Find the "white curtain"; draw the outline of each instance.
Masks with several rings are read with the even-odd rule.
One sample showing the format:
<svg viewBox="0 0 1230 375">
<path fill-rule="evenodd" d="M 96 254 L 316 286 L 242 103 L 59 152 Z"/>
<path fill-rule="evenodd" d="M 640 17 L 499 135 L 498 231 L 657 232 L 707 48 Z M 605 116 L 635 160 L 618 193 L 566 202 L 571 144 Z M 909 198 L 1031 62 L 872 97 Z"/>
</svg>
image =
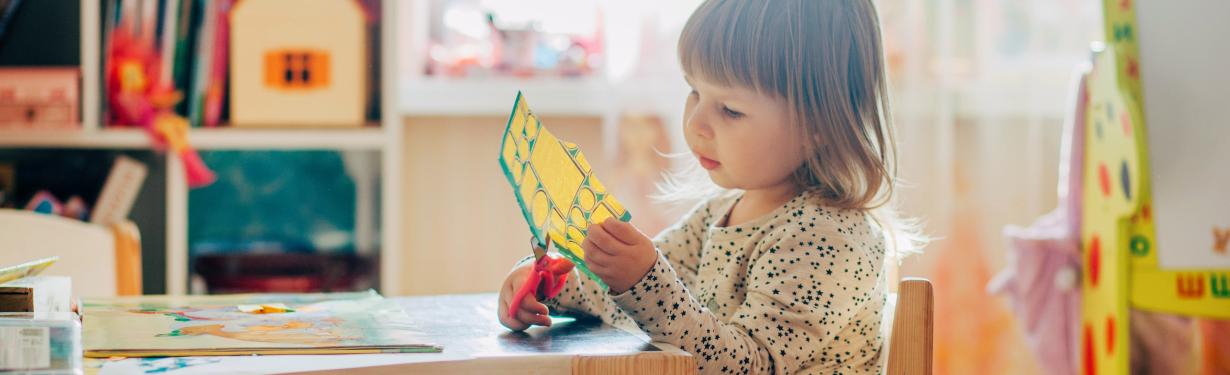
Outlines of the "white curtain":
<svg viewBox="0 0 1230 375">
<path fill-rule="evenodd" d="M 1026 225 L 1055 207 L 1059 148 L 1064 112 L 1070 105 L 1074 69 L 1087 59 L 1090 42 L 1101 39 L 1101 1 L 1047 0 L 879 0 L 879 5 L 892 81 L 901 160 L 901 176 L 910 186 L 901 190 L 901 205 L 906 214 L 924 219 L 927 233 L 937 238 L 924 253 L 905 260 L 901 275 L 929 277 L 936 283 L 936 372 L 952 374 L 1023 374 L 1040 372 L 1031 353 L 1027 350 L 1007 304 L 985 293 L 986 281 L 1007 262 L 1002 229 L 1007 224 Z M 985 306 L 975 313 L 969 306 Z"/>
</svg>

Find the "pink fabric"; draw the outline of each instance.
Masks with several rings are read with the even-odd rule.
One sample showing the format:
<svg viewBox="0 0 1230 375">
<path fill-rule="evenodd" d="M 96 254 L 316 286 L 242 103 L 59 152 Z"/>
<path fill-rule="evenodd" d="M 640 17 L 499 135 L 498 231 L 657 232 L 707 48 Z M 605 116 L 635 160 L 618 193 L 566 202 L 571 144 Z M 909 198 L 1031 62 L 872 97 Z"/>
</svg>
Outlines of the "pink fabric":
<svg viewBox="0 0 1230 375">
<path fill-rule="evenodd" d="M 1080 318 L 1079 233 L 1070 233 L 1065 211 L 1057 209 L 1039 219 L 1028 228 L 1011 226 L 1004 229 L 1013 259 L 1009 268 L 996 277 L 991 284 L 992 293 L 1008 296 L 1023 331 L 1028 346 L 1037 356 L 1040 366 L 1050 374 L 1076 374 L 1078 369 L 1077 335 Z"/>
<path fill-rule="evenodd" d="M 1008 296 L 1026 338 L 1028 347 L 1034 352 L 1046 373 L 1062 375 L 1078 373 L 1078 328 L 1080 320 L 1080 225 L 1085 119 L 1085 109 L 1089 99 L 1084 86 L 1089 68 L 1083 68 L 1072 101 L 1075 105 L 1066 123 L 1060 159 L 1058 193 L 1059 207 L 1040 218 L 1027 228 L 1008 226 L 1003 230 L 1009 244 L 1010 265 L 993 279 L 988 287 L 992 293 Z"/>
</svg>

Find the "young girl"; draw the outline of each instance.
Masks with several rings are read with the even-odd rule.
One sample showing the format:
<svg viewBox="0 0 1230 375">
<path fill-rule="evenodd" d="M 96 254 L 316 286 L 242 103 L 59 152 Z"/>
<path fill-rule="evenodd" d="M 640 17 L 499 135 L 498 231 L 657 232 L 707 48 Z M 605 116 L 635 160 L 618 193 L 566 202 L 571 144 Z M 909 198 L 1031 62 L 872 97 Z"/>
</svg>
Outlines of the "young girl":
<svg viewBox="0 0 1230 375">
<path fill-rule="evenodd" d="M 499 316 L 504 326 L 517 331 L 532 325 L 549 325 L 548 307 L 592 314 L 618 326 L 634 324 L 656 341 L 670 343 L 694 355 L 702 373 L 879 373 L 883 341 L 879 334 L 886 287 L 882 275 L 887 235 L 894 227 L 894 217 L 886 205 L 892 198 L 895 149 L 890 125 L 878 19 L 871 0 L 709 0 L 700 5 L 685 26 L 677 48 L 686 78 L 692 89 L 686 100 L 684 134 L 692 154 L 722 192 L 713 195 L 652 241 L 631 224 L 612 219 L 590 227 L 583 245 L 590 269 L 610 286 L 607 292 L 574 271 L 561 294 L 542 303 L 528 295 L 511 318 L 507 312 L 511 297 L 526 277 L 531 265 L 522 263 L 510 273 L 501 290 Z"/>
</svg>

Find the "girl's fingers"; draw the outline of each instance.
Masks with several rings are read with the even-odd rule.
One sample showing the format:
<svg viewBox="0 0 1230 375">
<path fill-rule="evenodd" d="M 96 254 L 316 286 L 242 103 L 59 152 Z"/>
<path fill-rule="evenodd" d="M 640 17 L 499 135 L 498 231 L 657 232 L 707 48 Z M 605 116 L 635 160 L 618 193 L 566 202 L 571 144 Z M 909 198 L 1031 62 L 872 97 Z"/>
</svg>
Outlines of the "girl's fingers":
<svg viewBox="0 0 1230 375">
<path fill-rule="evenodd" d="M 585 260 L 592 270 L 595 266 L 603 267 L 610 261 L 611 256 L 592 242 L 591 238 L 586 238 L 582 243 L 582 248 L 585 252 Z"/>
<path fill-rule="evenodd" d="M 498 318 L 501 324 L 507 328 L 514 331 L 520 331 L 528 328 L 528 325 L 518 318 L 510 317 L 508 313 L 508 305 L 507 301 L 508 297 L 504 296 L 499 306 L 498 313 Z"/>
<path fill-rule="evenodd" d="M 625 246 L 623 243 L 616 239 L 600 224 L 596 224 L 589 227 L 586 239 L 592 241 L 601 250 L 609 254 L 614 255 L 618 251 L 619 247 Z"/>
<path fill-rule="evenodd" d="M 613 218 L 608 218 L 601 223 L 600 227 L 613 238 L 627 245 L 632 245 L 640 242 L 641 238 L 646 237 L 636 227 L 629 223 Z"/>
<path fill-rule="evenodd" d="M 527 294 L 524 298 L 520 306 L 521 310 L 527 311 L 532 314 L 548 314 L 549 310 L 546 305 L 538 301 L 533 294 Z"/>
<path fill-rule="evenodd" d="M 521 308 L 517 315 L 518 319 L 523 323 L 547 326 L 551 324 L 549 316 L 549 310 L 546 305 L 538 301 L 532 296 L 526 296 L 521 305 Z"/>
<path fill-rule="evenodd" d="M 533 325 L 550 326 L 550 318 L 545 315 L 533 314 L 523 309 L 518 312 L 517 316 L 517 320 L 528 327 L 529 325 Z"/>
<path fill-rule="evenodd" d="M 502 325 L 509 329 L 513 331 L 522 331 L 528 328 L 530 326 L 526 323 L 524 323 L 518 318 L 510 318 L 503 314 L 501 314 L 500 320 Z"/>
</svg>

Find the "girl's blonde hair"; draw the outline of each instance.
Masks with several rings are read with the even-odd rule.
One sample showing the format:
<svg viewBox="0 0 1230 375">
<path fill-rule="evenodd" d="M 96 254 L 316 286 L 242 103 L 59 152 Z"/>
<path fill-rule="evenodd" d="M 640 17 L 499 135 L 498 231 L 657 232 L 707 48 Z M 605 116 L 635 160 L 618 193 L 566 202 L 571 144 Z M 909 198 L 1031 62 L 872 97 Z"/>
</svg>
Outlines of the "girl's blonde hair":
<svg viewBox="0 0 1230 375">
<path fill-rule="evenodd" d="M 874 219 L 886 229 L 897 250 L 912 248 L 912 233 L 892 209 L 896 170 L 896 153 L 877 10 L 870 0 L 708 0 L 701 4 L 686 23 L 678 43 L 678 53 L 684 73 L 723 85 L 753 89 L 763 94 L 782 98 L 787 102 L 806 156 L 803 164 L 793 174 L 800 188 L 817 192 L 829 206 L 870 211 Z"/>
</svg>

